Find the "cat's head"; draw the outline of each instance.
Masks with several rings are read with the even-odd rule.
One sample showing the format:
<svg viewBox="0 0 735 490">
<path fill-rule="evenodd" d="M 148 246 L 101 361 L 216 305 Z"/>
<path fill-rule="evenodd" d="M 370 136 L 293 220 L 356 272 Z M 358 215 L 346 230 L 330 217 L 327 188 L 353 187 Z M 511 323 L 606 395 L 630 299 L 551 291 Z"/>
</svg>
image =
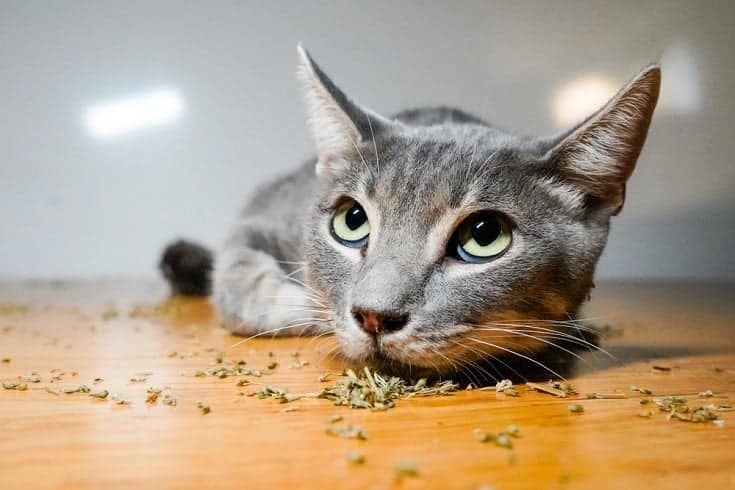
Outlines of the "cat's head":
<svg viewBox="0 0 735 490">
<path fill-rule="evenodd" d="M 642 148 L 658 96 L 661 72 L 656 65 L 645 68 L 600 110 L 573 129 L 555 138 L 529 138 L 506 133 L 455 112 L 455 122 L 426 125 L 411 124 L 412 119 L 442 118 L 442 111 L 417 112 L 390 120 L 352 102 L 324 73 L 301 48 L 300 76 L 305 87 L 310 123 L 318 149 L 319 194 L 308 224 L 306 246 L 309 284 L 323 295 L 331 309 L 336 334 L 346 358 L 387 368 L 402 366 L 442 373 L 492 357 L 524 356 L 563 338 L 591 287 L 594 269 L 607 240 L 610 217 L 618 213 L 623 205 L 626 184 Z"/>
</svg>

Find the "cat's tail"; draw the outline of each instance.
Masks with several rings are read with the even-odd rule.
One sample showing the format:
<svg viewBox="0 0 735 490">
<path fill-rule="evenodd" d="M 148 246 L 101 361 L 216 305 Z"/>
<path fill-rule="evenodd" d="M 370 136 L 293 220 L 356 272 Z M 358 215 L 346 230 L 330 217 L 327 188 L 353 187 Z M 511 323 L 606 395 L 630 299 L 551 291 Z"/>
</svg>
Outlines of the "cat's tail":
<svg viewBox="0 0 735 490">
<path fill-rule="evenodd" d="M 182 239 L 180 239 L 166 246 L 159 262 L 159 268 L 165 278 L 170 284 L 172 293 L 191 296 L 208 296 L 211 292 L 212 283 L 213 255 L 211 251 L 204 246 Z"/>
</svg>

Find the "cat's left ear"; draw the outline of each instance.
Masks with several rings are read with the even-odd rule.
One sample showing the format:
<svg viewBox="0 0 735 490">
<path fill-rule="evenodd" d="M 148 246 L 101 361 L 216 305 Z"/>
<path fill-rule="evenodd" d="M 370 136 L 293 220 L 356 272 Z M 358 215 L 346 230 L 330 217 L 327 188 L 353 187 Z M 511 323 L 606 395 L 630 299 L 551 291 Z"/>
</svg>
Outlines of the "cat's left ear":
<svg viewBox="0 0 735 490">
<path fill-rule="evenodd" d="M 308 114 L 308 121 L 317 145 L 318 157 L 316 169 L 318 175 L 334 175 L 344 169 L 357 155 L 360 144 L 373 138 L 390 124 L 388 120 L 369 110 L 360 106 L 349 98 L 334 84 L 314 61 L 305 49 L 299 44 L 298 49 L 300 61 L 298 75 L 304 88 Z"/>
<path fill-rule="evenodd" d="M 598 207 L 603 207 L 614 215 L 620 211 L 624 202 L 626 181 L 632 173 L 644 144 L 658 97 L 661 78 L 660 66 L 652 65 L 643 70 L 600 110 L 563 137 L 547 154 L 553 166 L 554 172 L 564 180 L 577 186 L 589 197 L 588 201 Z"/>
</svg>

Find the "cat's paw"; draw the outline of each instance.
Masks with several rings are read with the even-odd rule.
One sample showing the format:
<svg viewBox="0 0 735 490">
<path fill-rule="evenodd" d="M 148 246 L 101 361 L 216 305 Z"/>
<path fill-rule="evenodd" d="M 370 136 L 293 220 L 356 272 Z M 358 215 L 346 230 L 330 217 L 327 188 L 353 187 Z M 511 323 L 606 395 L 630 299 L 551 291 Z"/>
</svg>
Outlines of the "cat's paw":
<svg viewBox="0 0 735 490">
<path fill-rule="evenodd" d="M 313 334 L 321 331 L 325 320 L 324 315 L 309 297 L 304 288 L 300 285 L 288 282 L 284 282 L 268 290 L 274 294 L 262 295 L 252 293 L 244 295 L 236 289 L 220 288 L 215 291 L 214 300 L 225 327 L 235 334 L 247 336 L 295 336 Z"/>
</svg>

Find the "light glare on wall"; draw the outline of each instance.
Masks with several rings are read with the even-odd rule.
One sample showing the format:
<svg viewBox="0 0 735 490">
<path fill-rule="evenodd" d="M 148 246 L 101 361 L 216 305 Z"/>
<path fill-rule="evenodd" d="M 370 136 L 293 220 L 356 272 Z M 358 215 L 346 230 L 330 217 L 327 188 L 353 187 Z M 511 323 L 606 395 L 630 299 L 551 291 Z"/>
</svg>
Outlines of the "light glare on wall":
<svg viewBox="0 0 735 490">
<path fill-rule="evenodd" d="M 599 109 L 617 92 L 618 86 L 615 82 L 595 74 L 588 74 L 572 80 L 559 88 L 552 98 L 552 113 L 555 123 L 560 127 L 568 127 L 582 121 Z"/>
<path fill-rule="evenodd" d="M 93 136 L 101 138 L 116 136 L 173 122 L 179 118 L 183 110 L 183 102 L 178 92 L 171 89 L 159 89 L 132 96 L 102 102 L 91 107 L 86 112 L 84 118 L 85 126 Z"/>
</svg>

